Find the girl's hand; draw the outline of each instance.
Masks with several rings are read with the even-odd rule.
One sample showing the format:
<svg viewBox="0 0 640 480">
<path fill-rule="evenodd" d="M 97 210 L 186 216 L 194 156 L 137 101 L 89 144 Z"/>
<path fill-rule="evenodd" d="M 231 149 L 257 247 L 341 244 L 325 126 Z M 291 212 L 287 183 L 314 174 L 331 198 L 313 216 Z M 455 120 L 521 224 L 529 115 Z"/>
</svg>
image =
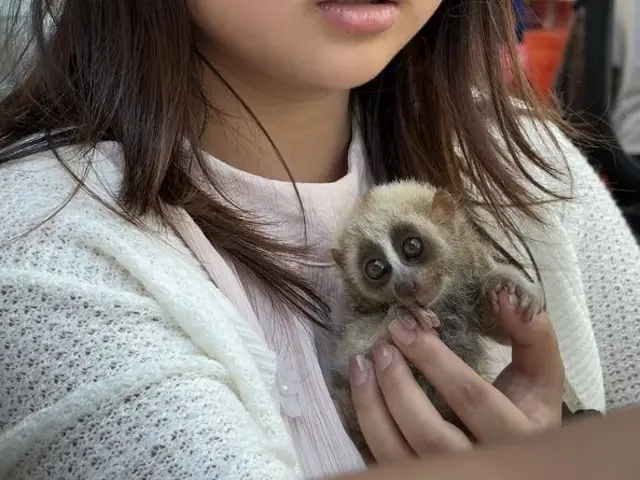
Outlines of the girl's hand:
<svg viewBox="0 0 640 480">
<path fill-rule="evenodd" d="M 363 434 L 372 453 L 378 463 L 396 462 L 441 452 L 459 451 L 472 448 L 472 441 L 459 429 L 442 419 L 411 374 L 405 357 L 425 376 L 465 425 L 478 443 L 488 443 L 501 441 L 510 437 L 527 435 L 561 425 L 564 370 L 553 327 L 545 312 L 528 322 L 521 309 L 510 304 L 507 291 L 499 295 L 500 310 L 499 323 L 512 342 L 512 362 L 505 368 L 492 385 L 468 366 L 439 339 L 435 331 L 424 330 L 411 320 L 393 322 L 390 328 L 395 346 L 388 343 L 380 343 L 373 349 L 374 365 L 360 356 L 352 362 L 351 377 L 353 401 Z"/>
</svg>

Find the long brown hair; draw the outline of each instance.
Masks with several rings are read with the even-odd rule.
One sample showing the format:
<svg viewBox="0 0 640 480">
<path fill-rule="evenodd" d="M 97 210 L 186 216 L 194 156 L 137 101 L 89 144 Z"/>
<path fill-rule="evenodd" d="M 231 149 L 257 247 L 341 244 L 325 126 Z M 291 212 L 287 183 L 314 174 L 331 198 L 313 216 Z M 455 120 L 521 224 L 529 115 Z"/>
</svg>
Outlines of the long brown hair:
<svg viewBox="0 0 640 480">
<path fill-rule="evenodd" d="M 14 0 L 15 13 L 5 47 L 17 51 L 12 88 L 0 104 L 0 165 L 15 158 L 72 144 L 92 147 L 103 140 L 119 142 L 124 156 L 124 175 L 119 201 L 128 220 L 136 224 L 145 213 L 165 217 L 164 205 L 184 207 L 215 247 L 230 254 L 236 262 L 265 284 L 288 307 L 325 326 L 329 310 L 312 285 L 299 277 L 289 261 L 301 252 L 261 233 L 261 227 L 245 214 L 203 192 L 188 174 L 197 163 L 206 173 L 206 162 L 198 148 L 185 152 L 185 140 L 197 148 L 207 119 L 220 113 L 204 98 L 200 81 L 202 68 L 208 68 L 194 46 L 192 27 L 185 2 L 173 0 L 132 1 L 128 0 L 31 0 L 27 17 L 17 12 L 26 2 Z M 517 227 L 501 206 L 506 201 L 534 221 L 541 221 L 535 207 L 535 189 L 554 196 L 529 176 L 526 162 L 554 175 L 559 173 L 531 148 L 518 120 L 524 107 L 537 119 L 559 121 L 557 115 L 534 97 L 520 69 L 513 69 L 521 104 L 515 107 L 503 78 L 499 49 L 506 45 L 512 63 L 516 66 L 514 21 L 508 0 L 445 0 L 428 23 L 377 78 L 352 91 L 352 102 L 360 120 L 370 166 L 376 183 L 410 176 L 448 189 L 464 201 L 473 202 L 464 187 L 467 178 L 474 184 L 482 203 L 506 233 L 518 238 Z M 24 21 L 32 34 L 26 49 L 16 43 Z M 524 175 L 526 182 L 515 180 L 514 167 Z M 497 136 L 489 132 L 489 117 L 498 130 Z M 208 178 L 215 188 L 216 178 Z"/>
</svg>

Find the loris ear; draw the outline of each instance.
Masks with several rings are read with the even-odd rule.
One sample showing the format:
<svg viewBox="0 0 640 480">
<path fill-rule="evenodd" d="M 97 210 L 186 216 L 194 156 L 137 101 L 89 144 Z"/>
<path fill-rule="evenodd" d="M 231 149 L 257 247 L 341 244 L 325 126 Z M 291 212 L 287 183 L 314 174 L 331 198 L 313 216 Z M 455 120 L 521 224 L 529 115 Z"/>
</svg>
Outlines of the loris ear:
<svg viewBox="0 0 640 480">
<path fill-rule="evenodd" d="M 438 216 L 450 216 L 454 214 L 457 207 L 456 202 L 453 196 L 447 191 L 443 189 L 438 189 L 434 195 L 432 206 L 432 214 Z"/>
<path fill-rule="evenodd" d="M 331 250 L 331 254 L 334 261 L 337 265 L 338 267 L 342 268 L 344 259 L 342 250 L 341 250 L 337 248 L 332 248 Z"/>
</svg>

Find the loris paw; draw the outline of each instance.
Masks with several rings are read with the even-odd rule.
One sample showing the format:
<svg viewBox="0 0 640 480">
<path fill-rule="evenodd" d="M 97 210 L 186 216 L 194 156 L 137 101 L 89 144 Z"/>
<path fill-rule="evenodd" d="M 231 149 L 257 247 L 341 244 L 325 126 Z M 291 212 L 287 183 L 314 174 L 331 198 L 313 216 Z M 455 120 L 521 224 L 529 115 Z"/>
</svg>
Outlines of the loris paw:
<svg viewBox="0 0 640 480">
<path fill-rule="evenodd" d="M 420 325 L 427 329 L 438 328 L 440 325 L 440 321 L 434 312 L 417 306 L 403 306 L 393 304 L 395 305 L 390 306 L 385 323 L 388 325 L 391 321 L 397 319 L 401 321 L 405 318 L 412 317 Z"/>
<path fill-rule="evenodd" d="M 488 276 L 485 282 L 485 293 L 495 314 L 499 314 L 499 305 L 498 298 L 500 293 L 504 290 L 509 294 L 509 299 L 511 304 L 516 306 L 516 311 L 530 321 L 536 315 L 542 312 L 544 308 L 544 302 L 542 290 L 538 285 L 531 282 L 518 270 L 514 267 L 506 265 L 499 265 L 493 273 Z"/>
</svg>

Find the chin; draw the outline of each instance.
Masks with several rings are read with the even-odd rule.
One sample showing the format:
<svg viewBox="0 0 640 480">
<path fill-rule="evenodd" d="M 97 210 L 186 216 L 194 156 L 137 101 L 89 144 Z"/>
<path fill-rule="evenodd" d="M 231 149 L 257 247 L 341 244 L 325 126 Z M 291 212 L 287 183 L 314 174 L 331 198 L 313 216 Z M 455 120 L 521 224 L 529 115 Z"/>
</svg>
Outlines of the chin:
<svg viewBox="0 0 640 480">
<path fill-rule="evenodd" d="M 351 90 L 367 83 L 380 74 L 384 67 L 374 68 L 366 65 L 359 68 L 352 66 L 343 69 L 337 68 L 328 68 L 308 76 L 307 84 L 312 90 L 331 91 L 346 91 Z"/>
<path fill-rule="evenodd" d="M 383 70 L 387 66 L 388 62 L 365 62 L 362 61 L 344 65 L 331 66 L 318 73 L 313 82 L 319 87 L 331 90 L 350 90 L 356 88 L 369 82 L 379 75 Z"/>
<path fill-rule="evenodd" d="M 332 42 L 322 42 L 322 45 L 318 45 L 311 57 L 313 61 L 306 64 L 298 64 L 298 75 L 318 88 L 330 90 L 349 90 L 367 83 L 379 75 L 389 64 L 402 48 L 403 43 L 391 40 L 376 39 L 344 44 L 339 41 L 337 45 Z"/>
<path fill-rule="evenodd" d="M 313 82 L 315 83 L 314 87 L 324 90 L 332 91 L 336 90 L 341 91 L 346 91 L 351 90 L 365 84 L 373 79 L 376 75 L 362 75 L 358 76 L 354 75 L 355 76 L 345 76 L 340 78 L 336 77 L 328 78 L 321 83 L 319 82 Z"/>
</svg>

